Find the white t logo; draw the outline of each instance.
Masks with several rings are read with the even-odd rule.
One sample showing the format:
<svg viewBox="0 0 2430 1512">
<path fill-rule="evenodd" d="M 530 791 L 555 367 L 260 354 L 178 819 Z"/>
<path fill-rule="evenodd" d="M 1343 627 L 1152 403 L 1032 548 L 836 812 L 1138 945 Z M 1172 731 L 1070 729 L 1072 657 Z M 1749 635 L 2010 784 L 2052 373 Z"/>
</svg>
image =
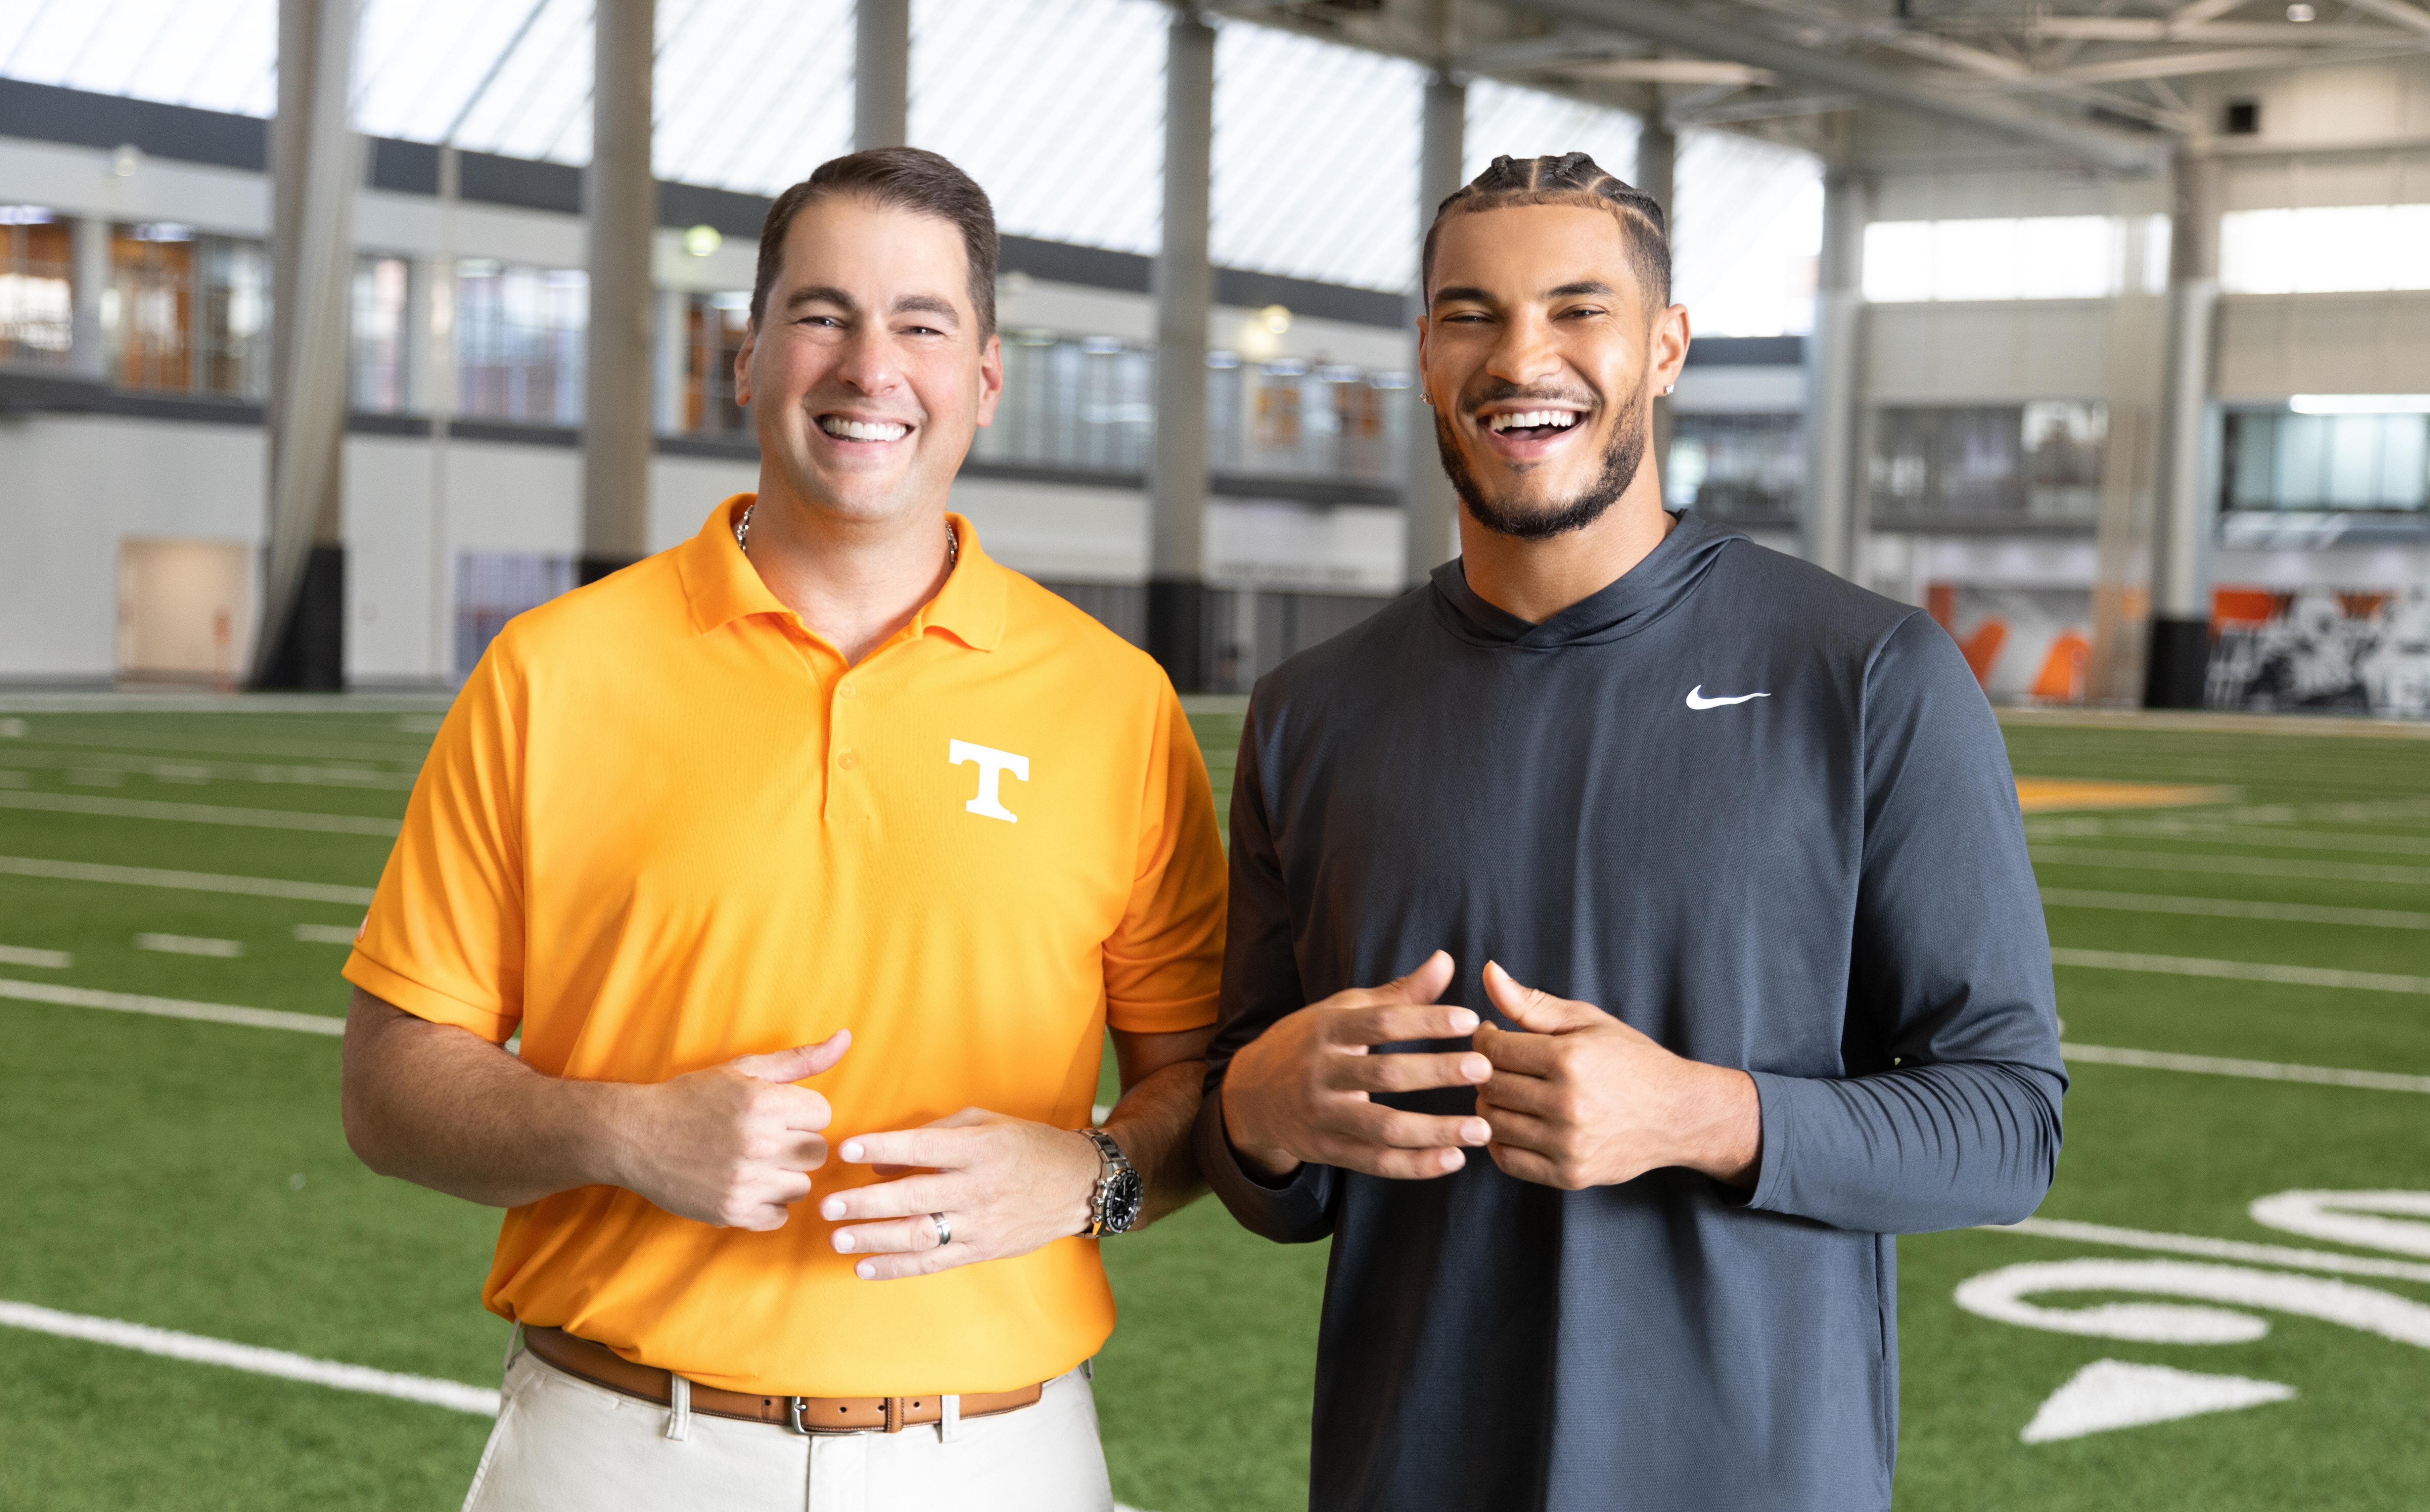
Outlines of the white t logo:
<svg viewBox="0 0 2430 1512">
<path fill-rule="evenodd" d="M 1001 776 L 1008 771 L 1017 780 L 1029 781 L 1028 757 L 957 739 L 949 740 L 949 764 L 977 763 L 981 771 L 977 796 L 964 806 L 968 812 L 1017 823 L 1019 817 L 1005 807 L 999 800 Z"/>
</svg>

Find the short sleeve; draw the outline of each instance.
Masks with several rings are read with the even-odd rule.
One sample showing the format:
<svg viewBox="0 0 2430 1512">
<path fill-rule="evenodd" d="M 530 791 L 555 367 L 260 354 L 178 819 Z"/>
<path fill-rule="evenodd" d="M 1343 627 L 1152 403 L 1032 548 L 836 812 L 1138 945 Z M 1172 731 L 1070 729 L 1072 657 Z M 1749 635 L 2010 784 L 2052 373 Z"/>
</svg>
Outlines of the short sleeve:
<svg viewBox="0 0 2430 1512">
<path fill-rule="evenodd" d="M 1158 675 L 1159 705 L 1141 801 L 1136 879 L 1123 916 L 1104 949 L 1108 1026 L 1130 1033 L 1173 1033 L 1200 1028 L 1215 1022 L 1224 939 L 1225 871 L 1208 778 L 1196 739 L 1178 699 Z"/>
<path fill-rule="evenodd" d="M 413 789 L 399 838 L 385 866 L 371 909 L 342 975 L 355 986 L 419 1018 L 461 1027 L 496 1044 L 509 1039 L 522 1019 L 525 934 L 522 826 L 524 690 L 502 638 L 485 654 L 442 723 Z"/>
</svg>

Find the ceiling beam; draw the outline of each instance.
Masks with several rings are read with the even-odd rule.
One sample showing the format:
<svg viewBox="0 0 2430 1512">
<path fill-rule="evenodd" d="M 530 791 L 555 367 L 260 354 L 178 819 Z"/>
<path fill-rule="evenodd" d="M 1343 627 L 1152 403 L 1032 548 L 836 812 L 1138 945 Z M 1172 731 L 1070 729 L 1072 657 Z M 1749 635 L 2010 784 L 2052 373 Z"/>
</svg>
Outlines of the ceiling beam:
<svg viewBox="0 0 2430 1512">
<path fill-rule="evenodd" d="M 2421 34 L 2430 34 L 2430 12 L 2405 0 L 2346 0 L 2351 6 Z"/>
<path fill-rule="evenodd" d="M 2016 32 L 2039 39 L 2156 44 L 2166 42 L 2325 46 L 2410 41 L 2414 32 L 2383 27 L 2358 27 L 2282 22 L 2178 24 L 2162 18 L 2144 18 L 2042 15 L 2015 17 Z M 2008 29 L 1998 23 L 1975 23 L 1971 28 Z"/>
<path fill-rule="evenodd" d="M 1866 100 L 2051 148 L 2095 167 L 2124 174 L 2146 175 L 2164 167 L 2169 151 L 2165 141 L 2080 121 L 2070 121 L 2006 99 L 1945 92 L 1872 63 L 1806 47 L 1658 0 L 1512 0 L 1513 7 L 1589 25 L 1597 25 L 1711 57 L 1737 61 Z"/>
<path fill-rule="evenodd" d="M 2172 12 L 2169 19 L 2172 25 L 2186 25 L 2212 20 L 2239 8 L 2245 0 L 2191 0 Z"/>
</svg>

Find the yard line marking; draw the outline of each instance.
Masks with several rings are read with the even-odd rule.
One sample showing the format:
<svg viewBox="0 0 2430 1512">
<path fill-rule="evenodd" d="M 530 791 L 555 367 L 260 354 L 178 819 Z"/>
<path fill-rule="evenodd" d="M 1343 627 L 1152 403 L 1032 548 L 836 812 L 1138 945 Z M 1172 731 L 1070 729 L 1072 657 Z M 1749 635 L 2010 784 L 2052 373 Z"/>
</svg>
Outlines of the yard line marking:
<svg viewBox="0 0 2430 1512">
<path fill-rule="evenodd" d="M 2154 1231 L 2146 1231 L 2069 1221 L 2029 1218 L 2012 1225 L 1980 1225 L 1984 1232 L 2007 1233 L 2084 1243 L 2202 1256 L 2332 1272 L 2430 1283 L 2430 1264 Z"/>
<path fill-rule="evenodd" d="M 2380 864 L 2307 861 L 2221 855 L 2116 850 L 2086 847 L 2063 847 L 2028 843 L 2032 859 L 2064 865 L 2184 872 L 2222 872 L 2286 878 L 2367 882 L 2392 885 L 2430 886 L 2430 869 Z"/>
<path fill-rule="evenodd" d="M 139 933 L 134 938 L 135 948 L 152 952 L 225 958 L 240 957 L 245 953 L 242 941 L 157 933 Z"/>
<path fill-rule="evenodd" d="M 298 923 L 291 928 L 291 939 L 300 942 L 336 944 L 351 946 L 358 939 L 360 930 L 356 926 Z"/>
<path fill-rule="evenodd" d="M 2030 837 L 2050 839 L 2111 836 L 2172 839 L 2201 843 L 2422 856 L 2430 856 L 2430 838 L 2369 834 L 2256 824 L 2228 824 L 2176 819 L 2040 819 L 2031 822 Z"/>
<path fill-rule="evenodd" d="M 500 1409 L 500 1391 L 442 1379 L 391 1371 L 105 1318 L 75 1314 L 22 1303 L 0 1301 L 0 1324 L 48 1335 L 116 1346 L 158 1356 L 224 1367 L 350 1391 L 380 1395 L 443 1407 L 469 1414 L 494 1417 Z"/>
<path fill-rule="evenodd" d="M 2430 1094 L 2430 1076 L 2207 1056 L 2065 1042 L 2059 1047 L 2065 1059 L 2133 1068 L 2392 1091 Z"/>
<path fill-rule="evenodd" d="M 0 999 L 6 999 L 333 1036 L 343 1036 L 345 1022 L 343 1018 L 106 991 L 21 980 L 0 979 Z"/>
<path fill-rule="evenodd" d="M 318 812 L 262 809 L 237 806 L 98 798 L 43 792 L 0 791 L 0 806 L 104 816 L 376 836 L 393 839 L 402 827 L 397 820 Z"/>
<path fill-rule="evenodd" d="M 2243 918 L 2315 923 L 2430 930 L 2430 913 L 2342 907 L 2203 897 L 2187 897 L 2095 890 L 2045 888 L 2039 891 L 2046 906 Z"/>
<path fill-rule="evenodd" d="M 2096 969 L 2265 982 L 2344 989 L 2367 990 L 2430 995 L 2430 977 L 2252 962 L 2054 947 L 2051 953 L 2054 964 Z"/>
<path fill-rule="evenodd" d="M 74 959 L 71 953 L 34 948 L 0 945 L 0 964 L 58 970 L 66 970 L 73 967 Z"/>
<path fill-rule="evenodd" d="M 302 765 L 133 756 L 115 752 L 40 749 L 0 752 L 0 771 L 10 771 L 22 780 L 8 785 L 24 786 L 22 769 L 78 768 L 150 777 L 155 780 L 196 783 L 225 781 L 406 791 L 413 788 L 418 773 L 374 770 L 360 766 Z"/>
<path fill-rule="evenodd" d="M 25 857 L 0 856 L 0 873 L 64 880 L 368 906 L 374 898 L 374 889 L 349 886 Z"/>
</svg>

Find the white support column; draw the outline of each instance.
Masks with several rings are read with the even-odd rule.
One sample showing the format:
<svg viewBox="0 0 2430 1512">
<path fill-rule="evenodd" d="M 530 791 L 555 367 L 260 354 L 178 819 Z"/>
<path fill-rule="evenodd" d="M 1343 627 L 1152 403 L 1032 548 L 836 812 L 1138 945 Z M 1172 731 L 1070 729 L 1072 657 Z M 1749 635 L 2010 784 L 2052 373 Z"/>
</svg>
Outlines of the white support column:
<svg viewBox="0 0 2430 1512">
<path fill-rule="evenodd" d="M 2174 164 L 2166 364 L 2158 427 L 2159 448 L 2144 703 L 2151 707 L 2195 708 L 2203 705 L 2209 650 L 2212 445 L 2216 413 L 2210 395 L 2214 324 L 2219 294 L 2218 243 L 2222 175 L 2218 158 L 2187 156 Z"/>
<path fill-rule="evenodd" d="M 1407 425 L 1405 497 L 1405 580 L 1409 587 L 1423 586 L 1435 567 L 1459 554 L 1456 536 L 1457 496 L 1442 467 L 1434 409 L 1423 403 L 1423 382 L 1409 394 L 1412 407 Z M 1456 77 L 1439 71 L 1428 79 L 1423 94 L 1417 227 L 1422 240 L 1442 202 L 1464 184 L 1466 91 Z M 1424 322 L 1426 295 L 1422 288 L 1409 298 L 1409 313 L 1413 328 Z"/>
<path fill-rule="evenodd" d="M 855 98 L 854 150 L 860 151 L 907 144 L 908 60 L 910 39 L 910 0 L 858 0 L 856 8 Z"/>
<path fill-rule="evenodd" d="M 71 344 L 71 370 L 80 377 L 106 382 L 108 372 L 107 339 L 102 318 L 104 296 L 111 282 L 110 223 L 106 219 L 80 216 L 72 224 L 72 254 L 73 318 Z"/>
<path fill-rule="evenodd" d="M 1808 479 L 1802 519 L 1803 552 L 1808 561 L 1855 580 L 1862 570 L 1858 449 L 1861 427 L 1862 248 L 1867 199 L 1864 181 L 1845 169 L 1834 167 L 1825 173 L 1824 229 L 1813 325 L 1806 346 L 1807 386 L 1806 419 Z"/>
<path fill-rule="evenodd" d="M 1204 690 L 1212 671 L 1208 595 L 1205 581 L 1204 537 L 1208 465 L 1207 357 L 1214 282 L 1209 248 L 1215 31 L 1190 8 L 1177 8 L 1168 29 L 1162 242 L 1153 272 L 1157 343 L 1155 359 L 1156 424 L 1150 485 L 1151 555 L 1148 589 L 1148 648 L 1180 692 Z"/>
<path fill-rule="evenodd" d="M 656 378 L 654 399 L 656 429 L 659 435 L 681 435 L 685 432 L 686 383 L 689 368 L 689 297 L 683 290 L 659 289 L 656 296 L 657 314 L 654 345 Z"/>
<path fill-rule="evenodd" d="M 589 324 L 587 332 L 583 482 L 584 514 L 579 582 L 592 582 L 641 558 L 648 551 L 648 480 L 652 451 L 652 252 L 657 203 L 650 153 L 656 0 L 599 0 L 596 8 L 592 158 L 584 181 L 589 240 Z"/>
<path fill-rule="evenodd" d="M 406 307 L 401 333 L 403 377 L 403 407 L 410 413 L 428 414 L 433 411 L 441 353 L 433 338 L 433 301 L 441 265 L 438 258 L 414 258 L 408 265 Z"/>
<path fill-rule="evenodd" d="M 353 207 L 364 168 L 361 139 L 351 130 L 349 102 L 357 7 L 352 0 L 279 0 L 277 108 L 271 129 L 273 296 L 269 553 L 252 678 L 256 686 L 326 690 L 343 686 L 344 573 L 341 491 L 348 372 L 347 322 L 353 268 Z"/>
</svg>

